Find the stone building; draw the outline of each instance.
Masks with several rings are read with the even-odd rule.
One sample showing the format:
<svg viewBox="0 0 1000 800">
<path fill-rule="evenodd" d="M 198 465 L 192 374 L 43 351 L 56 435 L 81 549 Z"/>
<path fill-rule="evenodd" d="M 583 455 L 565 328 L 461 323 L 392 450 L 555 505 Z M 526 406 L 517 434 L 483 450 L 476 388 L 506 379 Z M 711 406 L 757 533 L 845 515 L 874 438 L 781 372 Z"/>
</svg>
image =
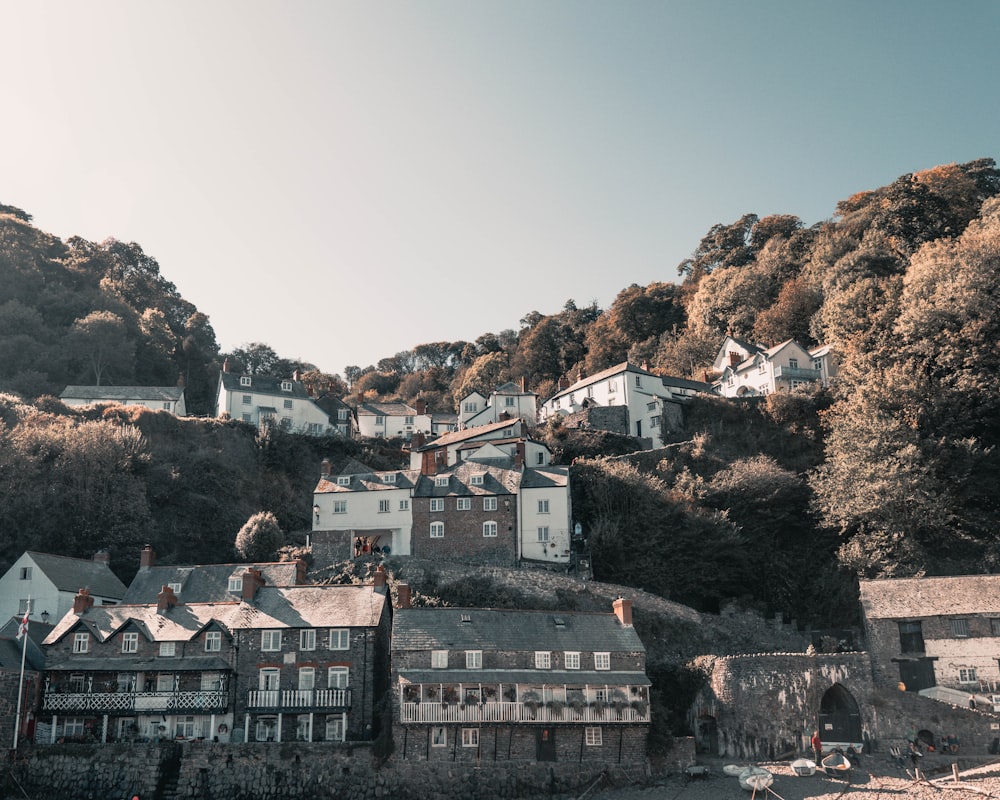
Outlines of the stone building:
<svg viewBox="0 0 1000 800">
<path fill-rule="evenodd" d="M 393 622 L 392 677 L 394 755 L 401 760 L 443 762 L 525 761 L 645 764 L 649 720 L 649 681 L 645 672 L 645 650 L 632 624 L 631 600 L 615 600 L 613 613 L 598 613 L 409 607 L 409 587 L 398 586 L 399 606 Z"/>
</svg>

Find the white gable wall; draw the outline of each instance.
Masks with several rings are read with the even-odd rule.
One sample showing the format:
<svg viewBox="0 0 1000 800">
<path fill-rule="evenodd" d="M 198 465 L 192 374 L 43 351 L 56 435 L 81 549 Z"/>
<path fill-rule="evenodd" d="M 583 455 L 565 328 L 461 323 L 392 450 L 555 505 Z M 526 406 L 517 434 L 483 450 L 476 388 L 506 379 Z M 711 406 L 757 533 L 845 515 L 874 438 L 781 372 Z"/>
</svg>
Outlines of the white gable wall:
<svg viewBox="0 0 1000 800">
<path fill-rule="evenodd" d="M 569 486 L 530 488 L 522 486 L 518 497 L 519 525 L 519 546 L 521 558 L 562 564 L 568 563 L 570 555 L 570 539 L 572 530 Z M 540 534 L 538 529 L 545 529 L 545 533 Z"/>
</svg>

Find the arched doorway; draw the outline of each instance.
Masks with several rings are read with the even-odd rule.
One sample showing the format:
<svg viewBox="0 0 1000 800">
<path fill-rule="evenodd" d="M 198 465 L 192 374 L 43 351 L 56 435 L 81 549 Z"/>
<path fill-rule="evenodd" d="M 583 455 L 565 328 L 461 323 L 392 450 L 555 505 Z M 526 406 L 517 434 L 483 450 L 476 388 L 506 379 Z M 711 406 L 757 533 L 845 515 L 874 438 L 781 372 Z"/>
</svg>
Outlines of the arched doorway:
<svg viewBox="0 0 1000 800">
<path fill-rule="evenodd" d="M 697 719 L 696 738 L 696 743 L 697 751 L 704 754 L 713 755 L 719 755 L 717 722 L 715 717 L 708 715 L 702 715 Z"/>
<path fill-rule="evenodd" d="M 820 735 L 825 747 L 836 746 L 851 746 L 860 747 L 863 743 L 860 713 L 858 705 L 849 691 L 840 684 L 835 684 L 825 692 L 821 700 L 818 718 Z"/>
</svg>

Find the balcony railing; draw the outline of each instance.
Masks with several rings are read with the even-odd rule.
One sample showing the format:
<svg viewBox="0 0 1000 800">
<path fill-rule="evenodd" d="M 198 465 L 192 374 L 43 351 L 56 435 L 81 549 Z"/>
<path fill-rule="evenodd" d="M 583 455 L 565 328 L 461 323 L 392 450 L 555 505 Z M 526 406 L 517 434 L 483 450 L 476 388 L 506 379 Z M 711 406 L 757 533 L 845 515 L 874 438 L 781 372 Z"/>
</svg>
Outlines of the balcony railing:
<svg viewBox="0 0 1000 800">
<path fill-rule="evenodd" d="M 569 723 L 604 724 L 616 722 L 629 723 L 648 723 L 650 719 L 648 704 L 642 703 L 624 705 L 611 703 L 605 705 L 583 704 L 578 707 L 570 704 L 553 707 L 547 704 L 532 705 L 521 702 L 485 702 L 478 704 L 446 704 L 430 701 L 418 702 L 405 702 L 401 704 L 400 723 L 548 723 L 558 722 Z"/>
<path fill-rule="evenodd" d="M 775 377 L 776 379 L 820 381 L 822 376 L 820 370 L 812 369 L 796 368 L 778 365 L 775 369 Z"/>
<path fill-rule="evenodd" d="M 252 690 L 248 692 L 248 708 L 255 710 L 306 710 L 310 709 L 327 710 L 348 710 L 351 704 L 351 689 L 316 689 L 314 690 Z"/>
<path fill-rule="evenodd" d="M 115 692 L 45 693 L 43 700 L 43 710 L 53 712 L 77 712 L 90 711 L 104 713 L 187 713 L 214 712 L 227 710 L 229 706 L 228 693 L 223 691 L 172 691 L 168 692 Z"/>
</svg>

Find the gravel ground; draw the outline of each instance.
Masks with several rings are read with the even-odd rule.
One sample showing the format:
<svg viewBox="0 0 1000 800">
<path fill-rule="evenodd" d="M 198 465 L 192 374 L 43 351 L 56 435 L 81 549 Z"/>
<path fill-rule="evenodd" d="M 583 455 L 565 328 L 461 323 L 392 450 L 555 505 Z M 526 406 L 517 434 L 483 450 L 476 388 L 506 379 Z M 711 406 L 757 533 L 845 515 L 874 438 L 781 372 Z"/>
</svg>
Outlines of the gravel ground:
<svg viewBox="0 0 1000 800">
<path fill-rule="evenodd" d="M 837 800 L 844 798 L 856 800 L 957 800 L 987 797 L 1000 798 L 1000 762 L 994 761 L 977 766 L 961 767 L 960 781 L 956 783 L 950 771 L 950 762 L 927 763 L 922 766 L 931 771 L 917 781 L 910 772 L 895 768 L 887 759 L 871 756 L 857 769 L 852 770 L 849 781 L 817 772 L 814 776 L 804 777 L 795 776 L 788 763 L 761 764 L 775 775 L 771 793 L 757 792 L 755 797 L 765 800 Z M 689 779 L 677 775 L 653 781 L 649 786 L 598 790 L 587 795 L 586 800 L 747 800 L 752 794 L 740 788 L 736 778 L 724 775 L 720 763 L 710 765 L 707 777 Z"/>
</svg>

